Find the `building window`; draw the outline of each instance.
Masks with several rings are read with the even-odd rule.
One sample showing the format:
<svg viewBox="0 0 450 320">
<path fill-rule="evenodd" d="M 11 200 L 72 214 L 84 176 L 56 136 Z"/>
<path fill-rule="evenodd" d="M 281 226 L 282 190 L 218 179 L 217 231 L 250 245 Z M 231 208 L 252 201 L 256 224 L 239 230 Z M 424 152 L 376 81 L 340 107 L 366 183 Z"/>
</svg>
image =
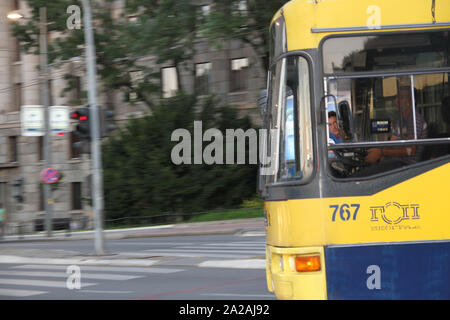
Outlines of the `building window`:
<svg viewBox="0 0 450 320">
<path fill-rule="evenodd" d="M 39 211 L 43 211 L 45 210 L 45 206 L 44 189 L 44 185 L 45 184 L 41 183 L 39 185 Z"/>
<path fill-rule="evenodd" d="M 245 91 L 248 87 L 247 84 L 247 76 L 248 72 L 247 72 L 249 64 L 248 62 L 248 58 L 243 58 L 239 59 L 235 59 L 231 60 L 230 89 L 231 92 Z"/>
<path fill-rule="evenodd" d="M 48 82 L 49 101 L 49 105 L 51 106 L 54 105 L 53 92 L 53 79 L 49 79 Z"/>
<path fill-rule="evenodd" d="M 246 15 L 247 13 L 248 8 L 247 5 L 247 1 L 245 0 L 240 0 L 240 1 L 233 3 L 233 11 L 242 15 Z"/>
<path fill-rule="evenodd" d="M 17 162 L 17 137 L 15 136 L 11 136 L 7 139 L 9 139 L 9 161 L 12 162 Z"/>
<path fill-rule="evenodd" d="M 201 63 L 195 65 L 195 87 L 197 94 L 201 95 L 205 95 L 209 94 L 209 86 L 211 70 L 211 63 Z"/>
<path fill-rule="evenodd" d="M 73 159 L 77 159 L 81 158 L 80 149 L 75 147 L 74 146 L 75 143 L 81 141 L 80 137 L 76 134 L 72 132 L 70 134 L 70 158 Z"/>
<path fill-rule="evenodd" d="M 16 62 L 21 61 L 21 57 L 20 42 L 18 38 L 16 38 L 14 39 L 15 43 L 15 47 L 14 58 L 14 62 Z"/>
<path fill-rule="evenodd" d="M 126 19 L 128 23 L 133 23 L 133 24 L 138 22 L 138 15 L 136 14 L 130 14 L 126 16 Z"/>
<path fill-rule="evenodd" d="M 13 108 L 15 108 L 11 111 L 20 111 L 22 103 L 22 84 L 20 83 L 16 83 L 13 87 Z"/>
<path fill-rule="evenodd" d="M 38 139 L 38 148 L 37 152 L 38 156 L 38 160 L 40 161 L 44 160 L 44 155 L 43 148 L 44 142 L 43 144 L 44 138 L 43 136 L 39 136 Z"/>
<path fill-rule="evenodd" d="M 209 16 L 211 10 L 211 6 L 209 5 L 203 5 L 199 8 L 201 8 L 201 13 L 203 17 L 205 17 Z"/>
<path fill-rule="evenodd" d="M 75 76 L 73 82 L 73 99 L 78 100 L 80 100 L 82 97 L 82 80 L 80 76 Z"/>
<path fill-rule="evenodd" d="M 165 98 L 169 98 L 175 96 L 175 95 L 178 90 L 178 85 L 177 72 L 176 67 L 168 67 L 166 68 L 162 68 L 161 71 L 162 93 L 162 97 Z"/>
<path fill-rule="evenodd" d="M 81 182 L 72 182 L 72 210 L 81 210 L 82 208 L 81 188 Z"/>
</svg>

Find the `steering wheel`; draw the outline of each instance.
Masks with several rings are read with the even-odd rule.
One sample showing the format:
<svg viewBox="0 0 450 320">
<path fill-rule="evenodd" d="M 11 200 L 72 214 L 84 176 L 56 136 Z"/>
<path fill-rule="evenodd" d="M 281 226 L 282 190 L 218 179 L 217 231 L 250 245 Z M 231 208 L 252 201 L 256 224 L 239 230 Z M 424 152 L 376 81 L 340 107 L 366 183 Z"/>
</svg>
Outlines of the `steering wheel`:
<svg viewBox="0 0 450 320">
<path fill-rule="evenodd" d="M 329 166 L 333 169 L 337 176 L 342 177 L 349 177 L 368 165 L 365 161 L 365 157 L 368 155 L 366 149 L 360 148 L 355 149 L 339 149 L 333 150 L 335 158 L 329 159 Z"/>
</svg>

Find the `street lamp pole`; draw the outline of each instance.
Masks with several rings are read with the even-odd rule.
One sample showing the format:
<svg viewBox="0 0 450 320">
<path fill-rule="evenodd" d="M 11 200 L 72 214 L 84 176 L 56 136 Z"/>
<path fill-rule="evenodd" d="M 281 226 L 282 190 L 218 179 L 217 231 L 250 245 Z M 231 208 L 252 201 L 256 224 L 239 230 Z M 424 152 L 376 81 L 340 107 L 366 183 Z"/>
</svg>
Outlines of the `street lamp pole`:
<svg viewBox="0 0 450 320">
<path fill-rule="evenodd" d="M 42 94 L 42 102 L 45 112 L 45 134 L 43 138 L 43 150 L 46 168 L 50 168 L 52 164 L 51 141 L 50 114 L 49 108 L 50 108 L 49 78 L 48 61 L 48 42 L 47 19 L 47 9 L 45 6 L 40 8 L 40 43 L 39 47 L 40 51 L 40 62 L 41 74 L 40 79 Z M 50 184 L 44 184 L 44 195 L 46 216 L 45 221 L 46 229 L 48 238 L 52 236 L 52 223 L 53 207 L 52 190 Z"/>
<path fill-rule="evenodd" d="M 101 154 L 100 141 L 99 112 L 97 103 L 96 70 L 95 45 L 94 40 L 92 22 L 92 14 L 89 0 L 82 0 L 85 36 L 86 56 L 88 88 L 88 101 L 90 109 L 91 144 L 92 164 L 92 193 L 94 214 L 95 252 L 98 256 L 104 254 L 103 219 L 104 202 L 103 193 L 103 180 Z"/>
</svg>

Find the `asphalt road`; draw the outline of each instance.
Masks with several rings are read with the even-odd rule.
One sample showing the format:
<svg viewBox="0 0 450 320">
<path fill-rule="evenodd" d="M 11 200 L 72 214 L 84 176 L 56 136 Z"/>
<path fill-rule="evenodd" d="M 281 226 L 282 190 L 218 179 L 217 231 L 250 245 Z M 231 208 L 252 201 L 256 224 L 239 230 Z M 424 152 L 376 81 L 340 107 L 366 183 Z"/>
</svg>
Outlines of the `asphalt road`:
<svg viewBox="0 0 450 320">
<path fill-rule="evenodd" d="M 21 299 L 46 300 L 62 299 L 66 300 L 115 300 L 240 300 L 274 300 L 275 296 L 267 291 L 264 265 L 263 267 L 265 237 L 257 234 L 253 236 L 233 235 L 217 235 L 181 236 L 111 240 L 105 241 L 105 248 L 109 256 L 124 254 L 139 259 L 156 262 L 152 265 L 144 267 L 128 266 L 73 266 L 68 270 L 69 264 L 0 263 L 0 299 L 7 300 Z M 87 256 L 93 253 L 93 240 L 74 240 L 68 241 L 13 242 L 2 244 L 2 249 L 13 251 L 28 250 L 39 253 L 39 250 L 59 250 Z"/>
</svg>

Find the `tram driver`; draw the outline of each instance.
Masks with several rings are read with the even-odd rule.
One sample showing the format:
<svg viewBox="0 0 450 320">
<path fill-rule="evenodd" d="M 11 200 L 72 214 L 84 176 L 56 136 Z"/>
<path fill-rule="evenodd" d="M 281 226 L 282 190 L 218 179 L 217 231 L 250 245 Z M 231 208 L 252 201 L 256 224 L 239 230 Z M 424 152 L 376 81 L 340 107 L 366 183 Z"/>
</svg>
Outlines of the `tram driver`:
<svg viewBox="0 0 450 320">
<path fill-rule="evenodd" d="M 376 166 L 370 166 L 368 169 L 372 167 L 376 170 L 383 171 L 398 168 L 405 165 L 419 162 L 420 160 L 423 147 L 415 145 L 408 145 L 400 147 L 395 147 L 373 148 L 368 149 L 368 153 L 364 160 L 369 164 L 376 165 Z M 400 86 L 398 94 L 395 101 L 401 115 L 401 121 L 393 131 L 397 133 L 391 136 L 390 140 L 402 140 L 414 139 L 414 129 L 413 125 L 414 121 L 411 94 L 411 90 L 409 86 Z M 415 114 L 415 122 L 417 139 L 423 139 L 427 138 L 427 123 L 421 114 L 416 111 Z"/>
</svg>

